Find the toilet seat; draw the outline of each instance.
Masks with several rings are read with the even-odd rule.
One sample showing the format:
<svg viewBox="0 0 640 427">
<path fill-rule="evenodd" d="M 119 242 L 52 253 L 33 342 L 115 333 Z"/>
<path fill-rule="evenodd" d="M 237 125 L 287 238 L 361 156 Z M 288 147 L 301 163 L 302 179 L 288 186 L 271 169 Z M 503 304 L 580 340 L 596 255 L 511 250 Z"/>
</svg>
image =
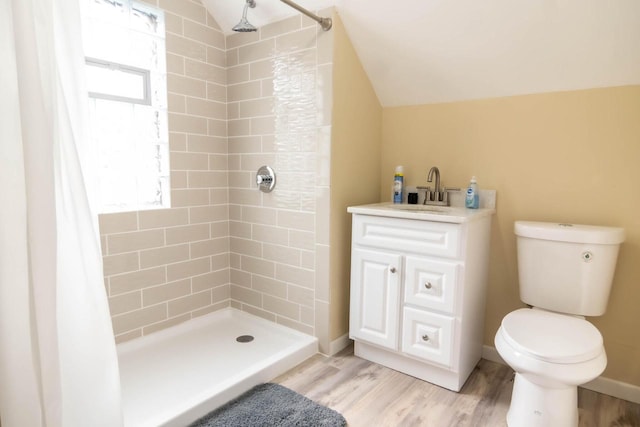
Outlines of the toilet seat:
<svg viewBox="0 0 640 427">
<path fill-rule="evenodd" d="M 573 364 L 590 360 L 601 354 L 603 350 L 603 339 L 598 329 L 586 320 L 572 316 L 532 309 L 518 309 L 506 315 L 502 322 L 501 332 L 505 340 L 513 349 L 533 358 L 547 362 L 561 364 Z"/>
</svg>

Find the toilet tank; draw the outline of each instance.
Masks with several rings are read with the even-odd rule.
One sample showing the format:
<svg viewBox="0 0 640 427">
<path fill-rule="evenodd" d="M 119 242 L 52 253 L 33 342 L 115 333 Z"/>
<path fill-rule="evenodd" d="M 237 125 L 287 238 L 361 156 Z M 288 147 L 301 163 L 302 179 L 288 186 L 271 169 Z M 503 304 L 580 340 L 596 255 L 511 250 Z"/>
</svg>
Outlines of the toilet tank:
<svg viewBox="0 0 640 427">
<path fill-rule="evenodd" d="M 622 228 L 538 222 L 515 221 L 515 230 L 517 245 L 520 299 L 527 304 L 556 312 L 587 316 L 598 316 L 605 313 L 615 269 L 619 247 L 624 240 L 624 232 Z"/>
</svg>

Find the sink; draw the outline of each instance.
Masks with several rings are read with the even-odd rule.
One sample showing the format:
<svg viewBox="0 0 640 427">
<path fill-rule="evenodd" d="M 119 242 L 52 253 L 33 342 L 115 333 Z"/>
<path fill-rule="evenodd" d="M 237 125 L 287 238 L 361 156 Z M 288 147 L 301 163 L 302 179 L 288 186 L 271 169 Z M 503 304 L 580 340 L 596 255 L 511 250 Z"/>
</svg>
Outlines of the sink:
<svg viewBox="0 0 640 427">
<path fill-rule="evenodd" d="M 429 212 L 442 213 L 447 212 L 451 212 L 452 208 L 443 206 L 421 205 L 414 205 L 398 204 L 396 205 L 390 205 L 391 209 L 410 211 Z"/>
</svg>

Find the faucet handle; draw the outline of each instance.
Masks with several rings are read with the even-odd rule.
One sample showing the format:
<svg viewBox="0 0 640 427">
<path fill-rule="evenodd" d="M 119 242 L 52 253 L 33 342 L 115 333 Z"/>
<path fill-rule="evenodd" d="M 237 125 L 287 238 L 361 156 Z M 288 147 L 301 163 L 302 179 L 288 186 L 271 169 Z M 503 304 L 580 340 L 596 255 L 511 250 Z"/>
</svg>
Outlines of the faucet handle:
<svg viewBox="0 0 640 427">
<path fill-rule="evenodd" d="M 449 192 L 454 191 L 461 191 L 461 188 L 453 187 L 446 187 L 442 190 L 445 191 Z"/>
</svg>

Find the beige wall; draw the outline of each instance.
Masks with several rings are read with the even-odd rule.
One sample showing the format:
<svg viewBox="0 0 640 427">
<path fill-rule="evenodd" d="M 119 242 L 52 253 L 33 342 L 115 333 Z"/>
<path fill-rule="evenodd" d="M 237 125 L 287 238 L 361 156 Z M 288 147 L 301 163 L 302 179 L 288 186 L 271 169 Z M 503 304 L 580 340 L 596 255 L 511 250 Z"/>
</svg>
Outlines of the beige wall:
<svg viewBox="0 0 640 427">
<path fill-rule="evenodd" d="M 589 319 L 602 331 L 608 356 L 608 367 L 603 376 L 640 386 L 640 318 L 637 314 L 640 297 L 640 190 L 640 118 L 640 86 L 631 86 L 533 95 L 465 102 L 384 109 L 380 197 L 387 198 L 395 164 L 404 164 L 408 185 L 423 185 L 430 166 L 439 166 L 444 185 L 465 187 L 471 175 L 477 175 L 480 188 L 497 189 L 497 213 L 493 222 L 490 263 L 490 281 L 486 313 L 485 344 L 493 346 L 493 337 L 504 314 L 522 305 L 518 298 L 515 241 L 513 226 L 514 220 L 554 221 L 625 227 L 627 238 L 621 249 L 608 310 L 603 317 Z"/>
<path fill-rule="evenodd" d="M 379 198 L 382 109 L 376 95 L 349 39 L 338 15 L 334 14 L 332 30 L 335 38 L 333 72 L 333 105 L 331 160 L 331 211 L 330 215 L 331 233 L 330 255 L 331 309 L 330 337 L 333 341 L 348 332 L 351 223 L 351 215 L 345 210 L 350 206 L 376 202 Z"/>
<path fill-rule="evenodd" d="M 116 340 L 122 341 L 153 332 L 223 307 L 230 305 L 227 185 L 226 97 L 225 46 L 224 36 L 200 2 L 186 0 L 146 1 L 165 10 L 166 26 L 167 68 L 172 209 L 102 215 L 99 219 L 103 253 L 105 279 Z"/>
</svg>

